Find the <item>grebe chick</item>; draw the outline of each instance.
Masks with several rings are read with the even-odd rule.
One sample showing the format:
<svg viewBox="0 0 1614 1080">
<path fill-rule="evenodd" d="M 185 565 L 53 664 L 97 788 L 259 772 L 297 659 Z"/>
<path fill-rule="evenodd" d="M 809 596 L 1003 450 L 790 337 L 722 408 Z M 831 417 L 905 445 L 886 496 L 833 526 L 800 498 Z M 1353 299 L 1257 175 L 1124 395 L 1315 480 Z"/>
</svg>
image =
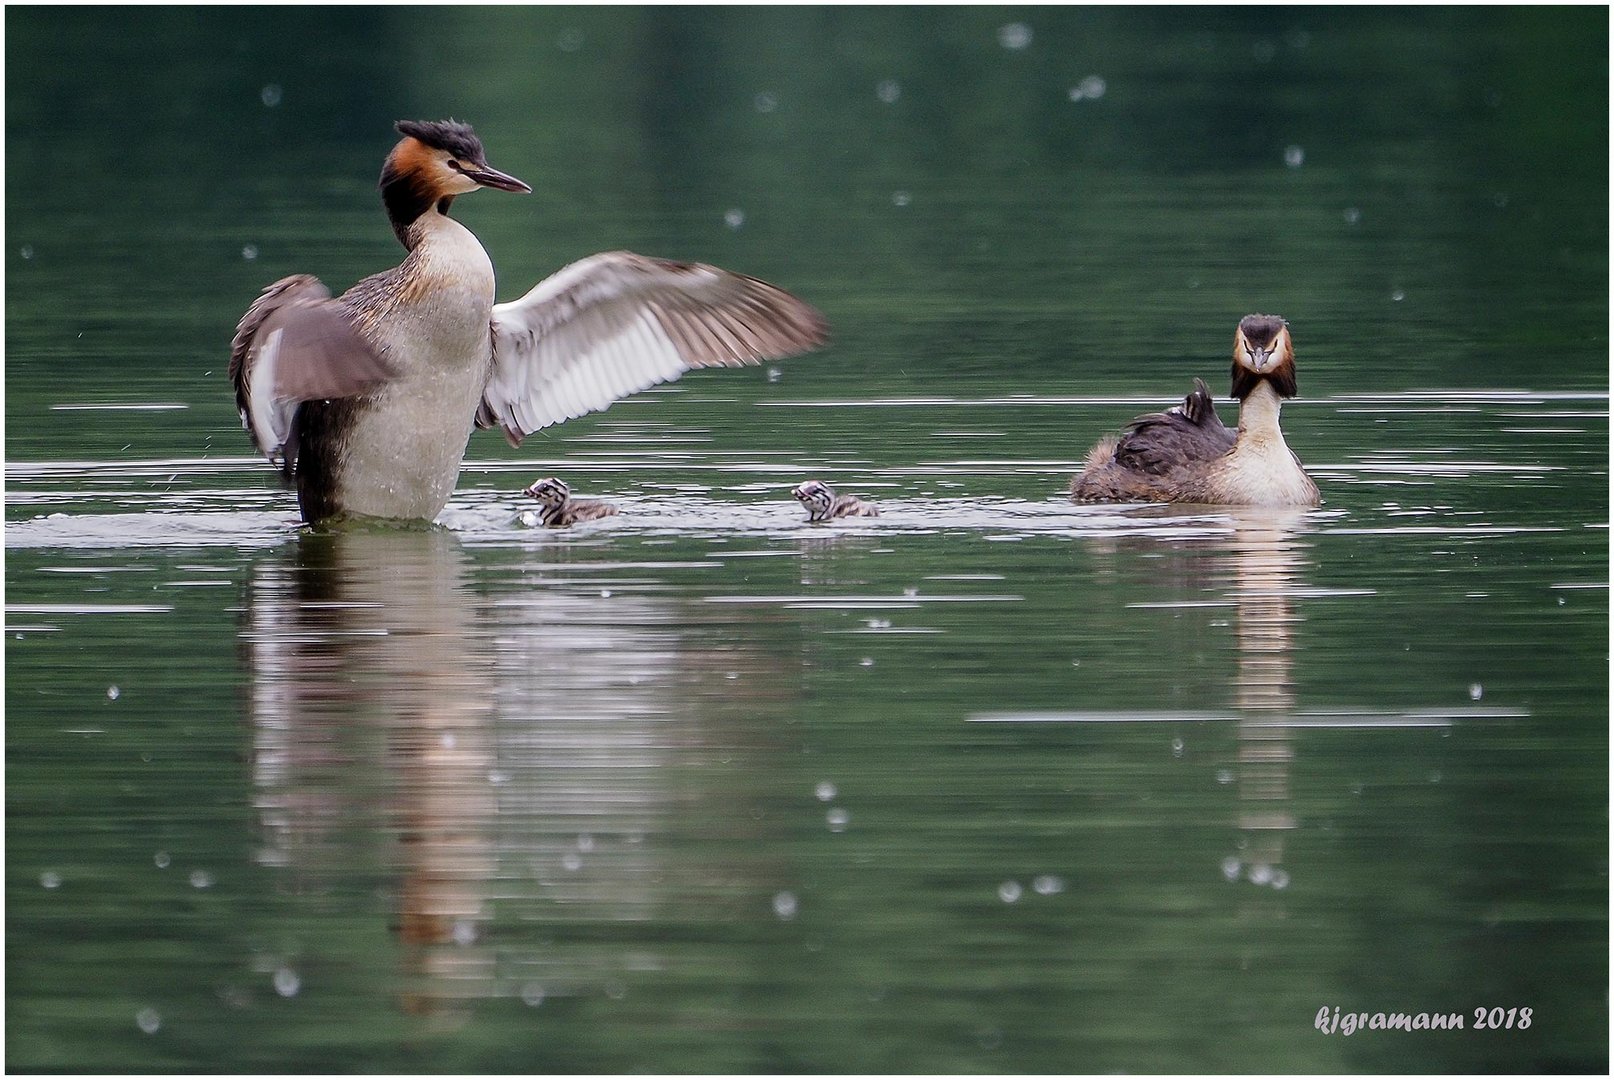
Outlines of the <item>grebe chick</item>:
<svg viewBox="0 0 1614 1080">
<path fill-rule="evenodd" d="M 617 515 L 620 511 L 613 505 L 601 501 L 573 499 L 568 485 L 558 478 L 548 477 L 536 481 L 525 489 L 523 493 L 538 501 L 540 505 L 539 520 L 544 526 L 554 528 L 566 527 L 578 522 L 589 521 Z"/>
<path fill-rule="evenodd" d="M 880 515 L 877 507 L 856 497 L 836 494 L 832 488 L 817 479 L 806 481 L 792 489 L 792 496 L 804 504 L 809 513 L 809 523 L 822 523 L 845 517 L 872 517 Z"/>
<path fill-rule="evenodd" d="M 1294 396 L 1297 388 L 1292 338 L 1286 321 L 1277 316 L 1247 315 L 1236 330 L 1232 369 L 1232 395 L 1241 402 L 1238 429 L 1233 432 L 1221 422 L 1204 382 L 1196 378 L 1194 392 L 1170 410 L 1136 417 L 1120 437 L 1106 437 L 1091 449 L 1084 467 L 1071 482 L 1071 498 L 1077 502 L 1159 502 L 1262 506 L 1317 506 L 1321 500 L 1317 487 L 1285 442 L 1278 422 L 1281 400 Z"/>
<path fill-rule="evenodd" d="M 747 365 L 808 351 L 827 340 L 824 319 L 812 306 L 765 282 L 708 265 L 666 261 L 620 251 L 589 256 L 562 269 L 513 302 L 496 304 L 493 266 L 478 239 L 448 213 L 455 198 L 485 187 L 526 194 L 528 185 L 487 165 L 483 144 L 464 123 L 399 121 L 402 138 L 387 156 L 379 182 L 384 209 L 407 254 L 398 267 L 362 280 L 337 299 L 315 278 L 300 274 L 274 283 L 254 302 L 236 328 L 229 367 L 241 418 L 255 446 L 296 485 L 302 518 L 312 523 L 348 514 L 395 519 L 433 519 L 451 496 L 473 428 L 498 426 L 513 445 L 542 428 L 609 406 L 612 402 L 695 368 Z"/>
</svg>

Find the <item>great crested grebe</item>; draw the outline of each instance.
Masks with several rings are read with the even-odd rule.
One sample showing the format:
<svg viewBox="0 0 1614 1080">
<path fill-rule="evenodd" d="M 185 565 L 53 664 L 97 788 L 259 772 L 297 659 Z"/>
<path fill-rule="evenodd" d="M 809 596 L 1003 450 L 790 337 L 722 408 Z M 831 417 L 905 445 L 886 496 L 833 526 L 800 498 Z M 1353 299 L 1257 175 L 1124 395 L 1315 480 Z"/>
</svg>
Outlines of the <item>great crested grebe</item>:
<svg viewBox="0 0 1614 1080">
<path fill-rule="evenodd" d="M 408 252 L 400 266 L 362 280 L 336 300 L 316 278 L 299 274 L 271 284 L 242 317 L 233 340 L 229 370 L 244 425 L 257 448 L 296 482 L 302 517 L 312 523 L 348 514 L 395 519 L 432 519 L 442 510 L 454 488 L 472 428 L 499 426 L 513 446 L 538 429 L 582 415 L 693 368 L 744 365 L 804 352 L 826 341 L 826 321 L 813 307 L 763 281 L 703 264 L 672 262 L 619 251 L 594 255 L 567 266 L 514 302 L 494 304 L 494 269 L 478 238 L 448 214 L 453 198 L 486 187 L 526 194 L 528 185 L 487 165 L 483 146 L 469 125 L 452 121 L 396 123 L 402 138 L 384 162 L 379 187 L 392 228 Z"/>
<path fill-rule="evenodd" d="M 1320 502 L 1319 490 L 1285 442 L 1279 424 L 1280 403 L 1297 391 L 1293 344 L 1287 322 L 1276 316 L 1253 314 L 1242 319 L 1235 334 L 1231 394 L 1241 402 L 1237 433 L 1222 424 L 1205 384 L 1196 378 L 1194 391 L 1177 407 L 1135 418 L 1120 437 L 1106 437 L 1091 449 L 1083 469 L 1071 482 L 1071 498 L 1078 502 L 1160 502 L 1263 506 L 1317 506 Z"/>
<path fill-rule="evenodd" d="M 548 477 L 536 481 L 524 490 L 524 494 L 538 501 L 540 505 L 539 520 L 544 526 L 553 528 L 566 527 L 578 522 L 590 521 L 619 514 L 616 506 L 602 501 L 574 499 L 568 484 L 556 477 Z"/>
<path fill-rule="evenodd" d="M 844 517 L 872 517 L 880 515 L 877 507 L 856 497 L 836 494 L 833 489 L 819 480 L 810 479 L 792 489 L 792 496 L 804 504 L 809 513 L 809 523 L 820 523 Z"/>
</svg>

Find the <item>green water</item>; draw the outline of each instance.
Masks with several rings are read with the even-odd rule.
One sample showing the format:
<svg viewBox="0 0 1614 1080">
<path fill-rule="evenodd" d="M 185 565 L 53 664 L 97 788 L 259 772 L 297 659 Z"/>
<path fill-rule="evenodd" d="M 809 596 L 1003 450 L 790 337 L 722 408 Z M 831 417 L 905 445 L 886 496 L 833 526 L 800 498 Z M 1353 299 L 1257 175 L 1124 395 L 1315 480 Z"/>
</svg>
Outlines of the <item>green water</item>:
<svg viewBox="0 0 1614 1080">
<path fill-rule="evenodd" d="M 1608 18 L 1605 9 L 439 9 L 8 9 L 6 284 L 6 1066 L 19 1071 L 1009 1072 L 1605 1071 L 1608 1063 Z M 309 535 L 240 430 L 223 369 L 234 320 L 267 281 L 307 271 L 339 289 L 399 258 L 373 188 L 398 117 L 471 120 L 497 166 L 533 184 L 529 198 L 482 192 L 454 206 L 491 252 L 506 300 L 572 259 L 613 247 L 715 262 L 785 284 L 827 313 L 835 342 L 820 354 L 754 370 L 700 374 L 531 439 L 520 452 L 480 434 L 440 528 Z M 1295 330 L 1301 392 L 1283 422 L 1327 503 L 1298 515 L 1071 506 L 1065 484 L 1094 439 L 1206 378 L 1222 393 L 1232 328 L 1246 311 L 1279 311 Z M 563 533 L 522 528 L 520 487 L 549 472 L 623 508 L 620 518 Z M 881 518 L 813 530 L 787 490 L 810 475 L 881 503 Z M 1316 1014 L 1463 1013 L 1464 1031 L 1319 1033 Z M 1530 1010 L 1529 1026 L 1475 1031 L 1475 1009 Z"/>
</svg>

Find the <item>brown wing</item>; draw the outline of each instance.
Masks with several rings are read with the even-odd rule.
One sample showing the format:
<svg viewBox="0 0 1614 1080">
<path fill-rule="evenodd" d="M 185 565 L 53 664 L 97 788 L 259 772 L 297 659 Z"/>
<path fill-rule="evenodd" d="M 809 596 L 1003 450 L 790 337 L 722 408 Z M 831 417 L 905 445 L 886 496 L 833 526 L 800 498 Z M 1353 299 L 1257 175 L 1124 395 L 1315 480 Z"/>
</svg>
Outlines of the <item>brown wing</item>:
<svg viewBox="0 0 1614 1080">
<path fill-rule="evenodd" d="M 232 344 L 229 372 L 242 421 L 257 448 L 273 461 L 284 456 L 288 469 L 295 458 L 295 418 L 301 402 L 356 396 L 374 388 L 393 374 L 390 367 L 355 329 L 341 307 L 315 277 L 294 274 L 267 287 L 240 320 Z"/>
<path fill-rule="evenodd" d="M 1123 468 L 1152 475 L 1164 475 L 1177 469 L 1215 459 L 1231 450 L 1236 440 L 1236 433 L 1224 425 L 1216 413 L 1214 403 L 1204 382 L 1196 378 L 1194 392 L 1187 396 L 1182 404 L 1166 411 L 1141 416 L 1132 421 L 1116 446 L 1114 462 Z"/>
</svg>

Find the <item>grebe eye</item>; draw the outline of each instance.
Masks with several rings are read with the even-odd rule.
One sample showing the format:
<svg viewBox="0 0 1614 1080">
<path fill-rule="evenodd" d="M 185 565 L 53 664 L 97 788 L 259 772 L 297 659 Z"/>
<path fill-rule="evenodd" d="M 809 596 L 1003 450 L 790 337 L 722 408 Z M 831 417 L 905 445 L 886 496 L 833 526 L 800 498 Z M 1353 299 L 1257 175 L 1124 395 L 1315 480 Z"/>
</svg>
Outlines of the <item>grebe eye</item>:
<svg viewBox="0 0 1614 1080">
<path fill-rule="evenodd" d="M 447 160 L 446 164 L 452 169 L 463 172 L 464 168 L 458 160 L 451 158 Z"/>
</svg>

